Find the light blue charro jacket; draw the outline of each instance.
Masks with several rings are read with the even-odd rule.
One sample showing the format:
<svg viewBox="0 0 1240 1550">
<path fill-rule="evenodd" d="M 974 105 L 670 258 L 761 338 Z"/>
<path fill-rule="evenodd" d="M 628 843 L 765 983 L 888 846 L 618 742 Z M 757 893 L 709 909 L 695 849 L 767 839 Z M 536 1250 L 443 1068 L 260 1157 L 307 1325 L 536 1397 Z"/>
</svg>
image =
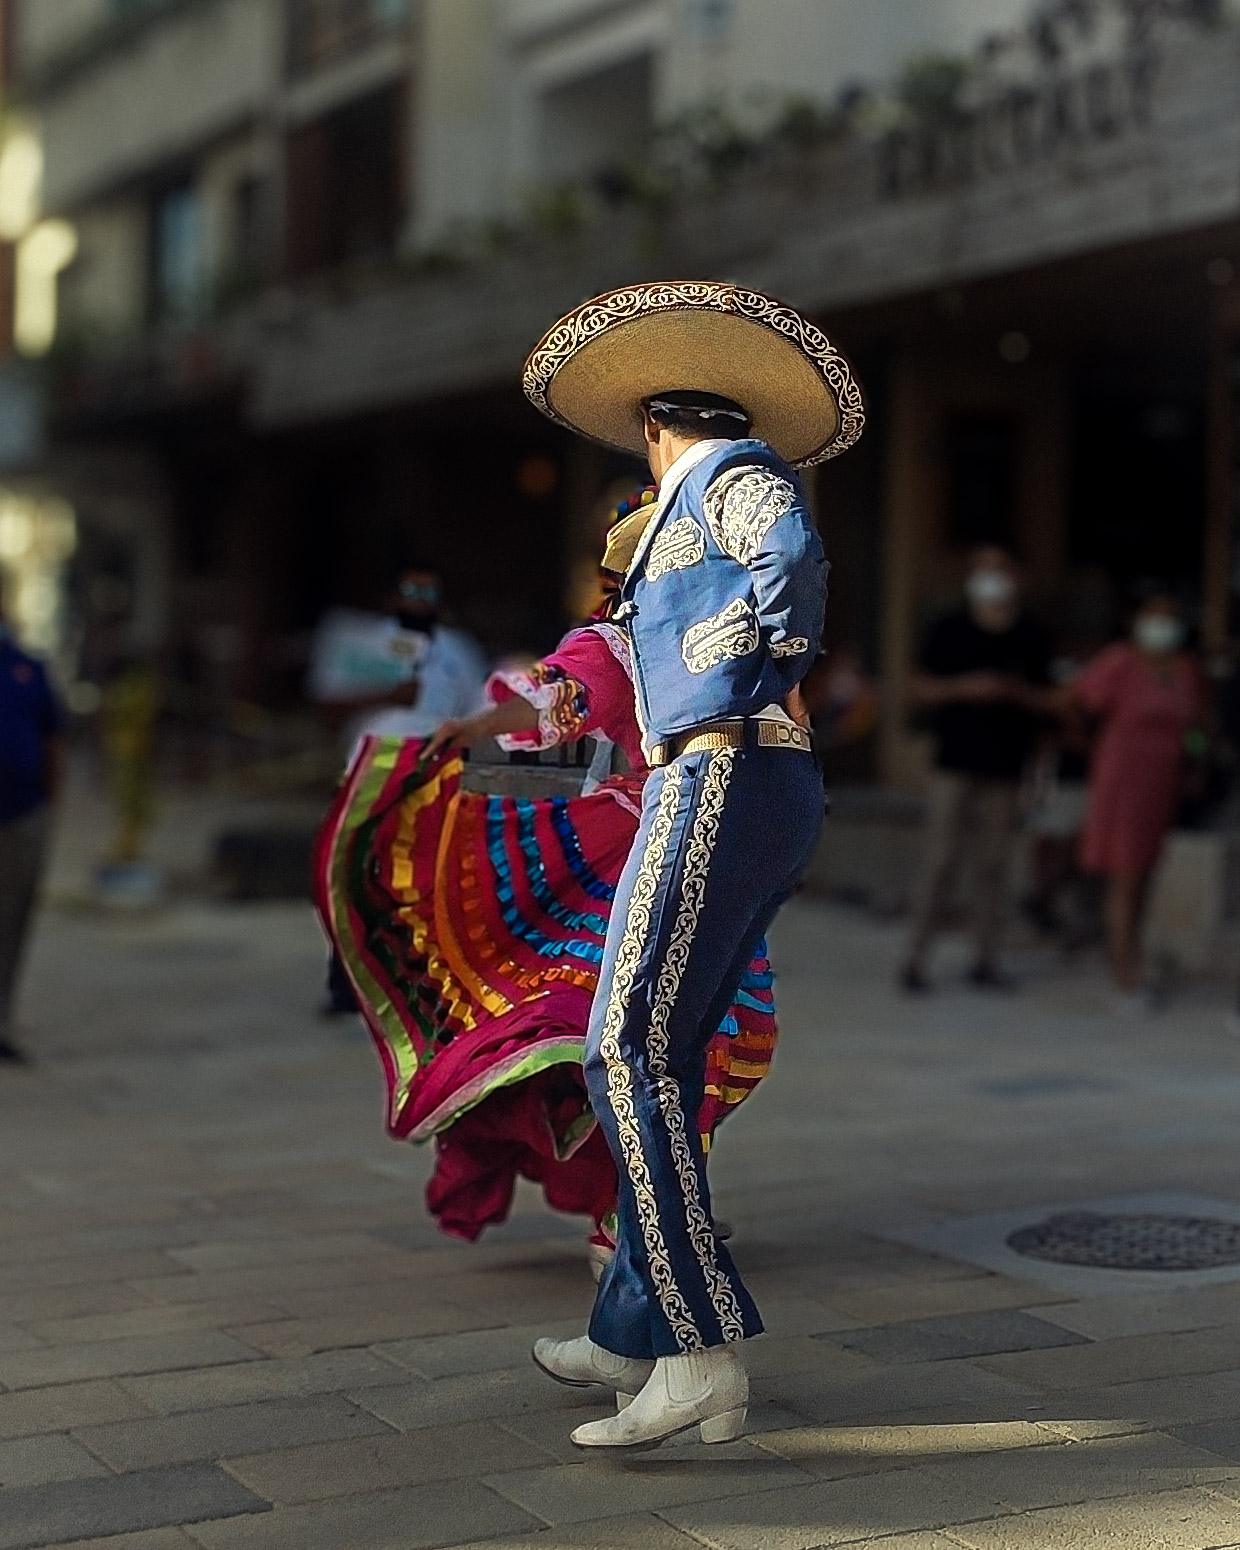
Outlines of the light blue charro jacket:
<svg viewBox="0 0 1240 1550">
<path fill-rule="evenodd" d="M 827 563 L 797 476 L 765 442 L 747 439 L 729 442 L 702 458 L 653 518 L 623 584 L 616 618 L 626 623 L 632 641 L 637 707 L 647 754 L 663 740 L 709 721 L 755 715 L 783 698 L 803 678 L 819 650 L 826 596 Z"/>
</svg>

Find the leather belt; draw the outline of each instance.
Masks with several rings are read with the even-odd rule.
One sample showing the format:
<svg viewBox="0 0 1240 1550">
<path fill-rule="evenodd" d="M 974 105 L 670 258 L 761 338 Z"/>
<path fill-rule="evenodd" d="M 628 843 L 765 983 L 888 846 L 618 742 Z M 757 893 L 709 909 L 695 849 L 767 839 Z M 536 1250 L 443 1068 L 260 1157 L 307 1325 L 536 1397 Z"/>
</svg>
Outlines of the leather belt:
<svg viewBox="0 0 1240 1550">
<path fill-rule="evenodd" d="M 812 753 L 812 740 L 810 734 L 793 723 L 763 718 L 727 720 L 704 724 L 691 730 L 662 741 L 654 746 L 649 757 L 650 768 L 659 768 L 686 754 L 725 749 L 742 749 L 750 745 Z"/>
</svg>

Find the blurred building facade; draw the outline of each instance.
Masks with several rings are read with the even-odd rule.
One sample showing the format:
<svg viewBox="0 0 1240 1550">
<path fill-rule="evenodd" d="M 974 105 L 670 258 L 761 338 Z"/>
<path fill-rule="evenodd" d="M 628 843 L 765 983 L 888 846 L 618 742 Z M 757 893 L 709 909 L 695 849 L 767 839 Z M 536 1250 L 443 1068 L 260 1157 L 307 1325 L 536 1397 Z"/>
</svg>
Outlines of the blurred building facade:
<svg viewBox="0 0 1240 1550">
<path fill-rule="evenodd" d="M 951 594 L 962 549 L 984 537 L 1013 543 L 1066 648 L 1092 644 L 1113 625 L 1124 583 L 1156 572 L 1199 592 L 1211 645 L 1234 633 L 1237 587 L 1236 359 L 1240 332 L 1240 37 L 1230 0 L 934 0 L 105 0 L 7 0 L 15 90 L 42 143 L 41 218 L 69 225 L 74 247 L 57 272 L 44 432 L 0 476 L 33 480 L 74 512 L 83 634 L 107 643 L 110 619 L 221 694 L 274 702 L 293 693 L 306 630 L 329 602 L 368 603 L 390 569 L 412 554 L 442 566 L 463 613 L 493 649 L 545 645 L 580 601 L 597 542 L 602 492 L 640 481 L 640 470 L 547 428 L 519 397 L 519 362 L 546 322 L 585 294 L 640 277 L 711 273 L 775 290 L 813 312 L 856 358 L 871 398 L 871 428 L 858 451 L 813 479 L 835 575 L 831 635 L 856 644 L 885 681 L 885 719 L 868 767 L 894 783 L 915 780 L 920 758 L 899 692 L 921 623 Z"/>
</svg>

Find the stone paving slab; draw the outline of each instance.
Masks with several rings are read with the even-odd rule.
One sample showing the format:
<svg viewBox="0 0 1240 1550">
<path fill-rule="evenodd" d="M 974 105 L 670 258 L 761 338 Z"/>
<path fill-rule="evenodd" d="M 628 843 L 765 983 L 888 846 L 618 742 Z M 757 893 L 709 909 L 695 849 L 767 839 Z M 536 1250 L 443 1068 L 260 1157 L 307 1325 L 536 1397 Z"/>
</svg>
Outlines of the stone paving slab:
<svg viewBox="0 0 1240 1550">
<path fill-rule="evenodd" d="M 504 1421 L 520 1414 L 581 1409 L 592 1404 L 591 1391 L 551 1383 L 529 1361 L 517 1367 L 490 1372 L 483 1383 L 475 1374 L 349 1391 L 348 1397 L 373 1415 L 402 1431 L 484 1420 Z M 578 1422 L 574 1419 L 564 1421 L 570 1431 Z"/>
<path fill-rule="evenodd" d="M 1071 1348 L 1022 1352 L 981 1358 L 978 1364 L 999 1376 L 1040 1388 L 1119 1384 L 1163 1377 L 1220 1371 L 1240 1367 L 1240 1328 L 1224 1328 L 1124 1337 Z"/>
<path fill-rule="evenodd" d="M 856 1550 L 959 1550 L 959 1541 L 944 1534 L 933 1532 L 921 1532 L 908 1535 L 885 1536 L 880 1539 L 868 1539 L 856 1542 Z"/>
<path fill-rule="evenodd" d="M 16 1390 L 104 1378 L 221 1366 L 259 1359 L 259 1353 L 235 1338 L 213 1330 L 208 1330 L 74 1344 L 0 1355 L 0 1384 Z"/>
<path fill-rule="evenodd" d="M 548 1463 L 550 1455 L 530 1442 L 487 1422 L 456 1427 L 319 1444 L 224 1459 L 224 1468 L 263 1498 L 278 1504 L 290 1505 L 356 1493 L 360 1481 L 369 1492 L 467 1478 L 480 1478 L 501 1471 L 540 1467 Z"/>
<path fill-rule="evenodd" d="M 762 1296 L 761 1309 L 769 1343 L 843 1331 L 863 1327 L 865 1320 L 856 1318 L 833 1305 L 809 1296 L 784 1293 Z"/>
<path fill-rule="evenodd" d="M 122 1313 L 153 1304 L 126 1282 L 105 1283 L 33 1288 L 0 1293 L 0 1319 L 19 1324 L 30 1322 L 111 1313 Z"/>
<path fill-rule="evenodd" d="M 1040 1317 L 1097 1340 L 1149 1334 L 1164 1334 L 1240 1323 L 1240 1285 L 1230 1284 L 1203 1288 L 1183 1289 L 1167 1293 L 1091 1299 L 1064 1303 L 1040 1310 Z"/>
<path fill-rule="evenodd" d="M 141 1297 L 164 1303 L 215 1301 L 237 1298 L 278 1298 L 282 1292 L 301 1286 L 313 1288 L 350 1287 L 422 1277 L 423 1271 L 414 1258 L 394 1251 L 352 1260 L 309 1261 L 286 1265 L 270 1265 L 230 1270 L 170 1274 L 140 1273 L 130 1279 Z"/>
<path fill-rule="evenodd" d="M 38 1349 L 42 1343 L 33 1333 L 13 1325 L 0 1324 L 0 1353 Z"/>
<path fill-rule="evenodd" d="M 54 1346 L 148 1337 L 197 1330 L 224 1330 L 227 1334 L 241 1326 L 261 1326 L 278 1318 L 281 1311 L 273 1304 L 256 1301 L 234 1300 L 161 1306 L 147 1303 L 118 1310 L 71 1317 L 32 1320 L 26 1326 L 39 1340 Z M 243 1336 L 237 1335 L 250 1349 L 261 1349 Z"/>
<path fill-rule="evenodd" d="M 1170 1428 L 1171 1434 L 1190 1445 L 1205 1449 L 1233 1462 L 1240 1463 L 1240 1418 L 1226 1420 L 1205 1421 L 1189 1425 Z"/>
<path fill-rule="evenodd" d="M 528 1360 L 535 1340 L 541 1335 L 568 1339 L 582 1332 L 583 1315 L 568 1319 L 485 1329 L 449 1337 L 420 1339 L 386 1343 L 375 1348 L 376 1352 L 411 1372 L 427 1379 L 488 1372 L 513 1366 Z"/>
<path fill-rule="evenodd" d="M 346 1500 L 279 1509 L 267 1515 L 191 1524 L 190 1536 L 206 1550 L 356 1550 L 415 1550 L 444 1544 L 463 1533 L 473 1539 L 486 1539 L 507 1533 L 524 1533 L 538 1525 L 529 1515 L 476 1481 L 456 1481 L 444 1484 L 354 1496 Z"/>
<path fill-rule="evenodd" d="M 972 1275 L 967 1278 L 861 1289 L 841 1288 L 833 1297 L 833 1304 L 862 1325 L 871 1325 L 975 1313 L 1007 1308 L 1039 1307 L 1039 1317 L 1049 1318 L 1049 1309 L 1068 1302 L 1066 1295 L 1049 1289 L 995 1275 Z"/>
<path fill-rule="evenodd" d="M 165 1414 L 274 1399 L 290 1398 L 406 1382 L 407 1375 L 401 1368 L 365 1350 L 346 1350 L 321 1353 L 298 1359 L 269 1359 L 182 1373 L 168 1373 L 120 1380 L 124 1389 L 149 1410 Z"/>
<path fill-rule="evenodd" d="M 1086 1344 L 1086 1337 L 1018 1310 L 1002 1309 L 949 1315 L 844 1331 L 821 1337 L 884 1362 L 922 1362 Z"/>
<path fill-rule="evenodd" d="M 171 1277 L 179 1271 L 174 1262 L 162 1253 L 148 1250 L 86 1255 L 28 1262 L 20 1261 L 0 1267 L 0 1297 L 15 1291 L 77 1285 L 81 1284 L 91 1286 L 112 1281 L 127 1281 L 153 1277 Z"/>
<path fill-rule="evenodd" d="M 107 1468 L 78 1442 L 65 1435 L 54 1433 L 46 1436 L 14 1439 L 0 1442 L 0 1488 L 40 1485 L 57 1481 L 92 1477 L 108 1474 Z"/>
<path fill-rule="evenodd" d="M 337 1233 L 312 1236 L 301 1233 L 281 1237 L 267 1235 L 257 1238 L 215 1242 L 200 1242 L 184 1248 L 169 1248 L 166 1256 L 175 1263 L 195 1272 L 277 1266 L 354 1257 L 368 1257 L 382 1251 L 382 1246 L 373 1237 L 360 1233 Z"/>
<path fill-rule="evenodd" d="M 635 1512 L 596 1520 L 549 1527 L 526 1535 L 506 1535 L 484 1541 L 475 1540 L 450 1546 L 445 1550 L 701 1550 L 700 1542 L 678 1531 L 652 1513 Z"/>
<path fill-rule="evenodd" d="M 115 1471 L 124 1472 L 179 1463 L 214 1461 L 229 1455 L 337 1441 L 381 1434 L 389 1430 L 383 1422 L 334 1393 L 301 1400 L 281 1400 L 142 1419 L 80 1429 L 73 1435 Z"/>
<path fill-rule="evenodd" d="M 1206 1489 L 1138 1494 L 1117 1500 L 1087 1502 L 1059 1508 L 1044 1509 L 991 1521 L 954 1526 L 951 1531 L 953 1541 L 969 1550 L 1215 1550 L 1240 1543 L 1235 1504 Z"/>
<path fill-rule="evenodd" d="M 0 1438 L 13 1438 L 65 1430 L 77 1427 L 126 1420 L 150 1413 L 135 1397 L 127 1393 L 114 1381 L 98 1381 L 0 1395 Z"/>
<path fill-rule="evenodd" d="M 861 1380 L 882 1366 L 873 1357 L 858 1351 L 847 1350 L 827 1339 L 806 1336 L 785 1338 L 763 1336 L 754 1340 L 745 1354 L 747 1367 L 753 1381 L 773 1379 L 786 1374 L 795 1375 L 803 1380 L 811 1379 L 826 1387 L 846 1382 L 853 1379 Z"/>
<path fill-rule="evenodd" d="M 487 1323 L 487 1316 L 441 1303 L 423 1303 L 406 1295 L 410 1306 L 395 1310 L 357 1312 L 347 1306 L 335 1315 L 313 1318 L 274 1320 L 259 1324 L 246 1323 L 228 1331 L 254 1349 L 275 1357 L 300 1357 L 331 1349 L 378 1345 L 388 1355 L 392 1342 L 476 1331 Z"/>
<path fill-rule="evenodd" d="M 1218 1373 L 1200 1373 L 1122 1384 L 1061 1391 L 1039 1396 L 1026 1407 L 1026 1414 L 1075 1441 L 1104 1435 L 1125 1434 L 1154 1427 L 1173 1427 L 1197 1421 L 1223 1420 L 1240 1417 L 1240 1370 Z"/>
<path fill-rule="evenodd" d="M 192 1523 L 196 1520 L 267 1511 L 267 1505 L 219 1468 L 205 1465 L 187 1466 L 5 1491 L 0 1524 L 0 1550 L 23 1550 L 60 1541 L 120 1534 L 142 1529 Z"/>
<path fill-rule="evenodd" d="M 59 1545 L 47 1547 L 47 1550 L 191 1550 L 195 1542 L 180 1528 L 163 1528 L 131 1534 L 110 1536 L 105 1539 L 75 1540 L 70 1544 L 63 1542 Z"/>
<path fill-rule="evenodd" d="M 588 1459 L 582 1462 L 507 1473 L 487 1473 L 486 1481 L 493 1489 L 539 1519 L 552 1524 L 562 1524 L 641 1509 L 661 1511 L 666 1507 L 714 1499 L 721 1494 L 736 1495 L 773 1491 L 805 1483 L 810 1477 L 795 1465 L 742 1443 L 709 1447 L 697 1456 L 665 1459 L 661 1449 L 644 1457 Z"/>
<path fill-rule="evenodd" d="M 362 1318 L 416 1311 L 422 1301 L 421 1288 L 405 1277 L 341 1288 L 340 1283 L 288 1286 L 274 1290 L 270 1300 L 285 1320 L 334 1320 L 347 1317 Z M 511 1316 L 511 1306 L 496 1307 L 495 1303 L 502 1303 L 494 1277 L 487 1277 L 486 1283 L 492 1306 L 483 1310 L 477 1302 L 455 1296 L 450 1279 L 428 1278 L 427 1286 L 433 1285 L 435 1296 L 432 1308 L 444 1303 L 462 1309 L 472 1317 L 475 1312 L 486 1313 L 475 1327 L 485 1327 L 488 1322 L 505 1323 Z"/>
<path fill-rule="evenodd" d="M 126 1224 L 118 1221 L 102 1227 L 96 1221 L 74 1227 L 55 1227 L 62 1214 L 45 1211 L 40 1214 L 41 1230 L 32 1231 L 28 1220 L 9 1237 L 0 1230 L 0 1265 L 64 1259 L 93 1254 L 148 1249 L 163 1250 L 193 1244 L 219 1230 L 216 1223 L 199 1215 L 189 1216 L 171 1215 L 152 1221 Z"/>
<path fill-rule="evenodd" d="M 953 1458 L 984 1455 L 1021 1448 L 1044 1447 L 1057 1441 L 1065 1446 L 1069 1443 L 1030 1421 L 993 1419 L 983 1407 L 975 1410 L 975 1420 L 934 1410 L 906 1419 L 841 1426 L 799 1426 L 766 1432 L 753 1439 L 757 1447 L 783 1457 L 818 1478 L 834 1479 L 945 1462 Z"/>
<path fill-rule="evenodd" d="M 1038 1402 L 1035 1391 L 995 1375 L 968 1361 L 943 1361 L 890 1366 L 874 1363 L 865 1373 L 825 1386 L 815 1374 L 791 1373 L 758 1381 L 754 1387 L 759 1396 L 788 1406 L 811 1420 L 823 1422 L 868 1418 L 887 1412 L 945 1404 L 993 1403 L 999 1416 L 1023 1416 L 1029 1404 Z"/>
<path fill-rule="evenodd" d="M 1131 1494 L 1134 1490 L 1181 1489 L 1225 1478 L 1227 1467 L 1203 1452 L 1158 1435 L 1142 1435 L 1064 1447 L 1052 1445 L 960 1459 L 953 1462 L 827 1482 L 749 1497 L 727 1494 L 723 1484 L 717 1500 L 689 1507 L 666 1509 L 660 1515 L 716 1550 L 814 1550 L 874 1537 L 876 1529 L 894 1534 L 919 1529 L 934 1529 L 1045 1506 Z"/>
</svg>

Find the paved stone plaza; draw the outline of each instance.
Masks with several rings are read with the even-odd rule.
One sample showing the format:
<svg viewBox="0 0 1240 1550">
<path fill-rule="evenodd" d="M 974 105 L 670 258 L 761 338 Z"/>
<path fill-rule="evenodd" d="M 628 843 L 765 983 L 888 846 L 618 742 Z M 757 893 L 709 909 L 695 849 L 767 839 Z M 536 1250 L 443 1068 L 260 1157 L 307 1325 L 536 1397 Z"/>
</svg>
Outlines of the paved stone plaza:
<svg viewBox="0 0 1240 1550">
<path fill-rule="evenodd" d="M 791 909 L 775 934 L 785 1038 L 774 1078 L 721 1140 L 712 1165 L 720 1204 L 771 1329 L 750 1351 L 756 1398 L 747 1440 L 715 1450 L 685 1445 L 623 1461 L 585 1460 L 566 1444 L 570 1426 L 597 1412 L 580 1392 L 550 1385 L 527 1359 L 533 1335 L 580 1330 L 589 1296 L 579 1228 L 524 1197 L 514 1222 L 472 1247 L 436 1235 L 419 1205 L 427 1158 L 382 1136 L 378 1069 L 358 1032 L 316 1019 L 322 948 L 308 913 L 293 906 L 229 908 L 186 902 L 146 919 L 109 919 L 65 903 L 42 917 L 26 1008 L 39 1067 L 0 1075 L 0 1550 L 55 1544 L 135 1550 L 408 1550 L 421 1546 L 762 1550 L 882 1543 L 889 1550 L 1033 1550 L 1080 1546 L 1171 1550 L 1240 1545 L 1240 1282 L 1086 1295 L 1054 1285 L 1042 1265 L 1017 1278 L 909 1244 L 938 1221 L 1115 1195 L 1178 1194 L 1240 1201 L 1240 1041 L 1227 1027 L 1222 991 L 1191 996 L 1165 1017 L 1129 1024 L 1110 1016 L 1094 974 L 1030 960 L 1032 978 L 1018 999 L 982 1000 L 955 989 L 949 954 L 939 996 L 910 1006 L 888 988 L 899 937 L 857 915 L 806 903 Z"/>
</svg>

